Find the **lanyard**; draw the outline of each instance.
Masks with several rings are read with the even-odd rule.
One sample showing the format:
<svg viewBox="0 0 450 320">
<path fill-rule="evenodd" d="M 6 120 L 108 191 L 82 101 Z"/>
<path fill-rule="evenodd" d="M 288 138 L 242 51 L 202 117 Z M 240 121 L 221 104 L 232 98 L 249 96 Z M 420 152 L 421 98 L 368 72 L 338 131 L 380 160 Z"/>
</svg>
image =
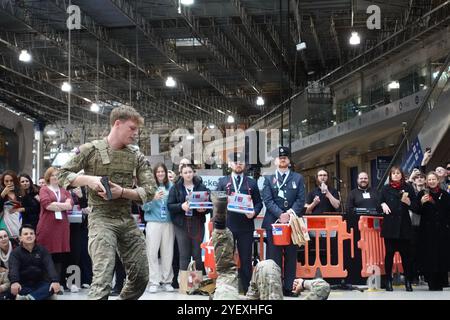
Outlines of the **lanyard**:
<svg viewBox="0 0 450 320">
<path fill-rule="evenodd" d="M 240 177 L 241 179 L 239 186 L 236 186 L 236 182 L 235 180 L 237 176 L 240 176 L 238 175 L 232 175 L 231 179 L 233 183 L 234 188 L 236 193 L 240 193 L 240 190 L 243 183 L 244 177 L 242 176 Z"/>
<path fill-rule="evenodd" d="M 284 179 L 281 185 L 279 183 L 278 179 L 278 175 L 279 173 L 281 177 L 283 175 L 277 170 L 276 169 L 275 175 L 276 179 L 276 183 L 279 190 L 285 185 L 290 173 L 290 170 L 288 170 Z"/>
<path fill-rule="evenodd" d="M 62 202 L 60 201 L 61 197 L 61 193 L 59 189 L 57 191 L 53 190 L 50 186 L 49 189 L 55 194 L 57 201 L 58 202 Z"/>
<path fill-rule="evenodd" d="M 184 186 L 187 196 L 191 195 L 189 194 L 192 193 L 193 189 L 193 186 L 192 189 L 189 189 L 185 186 Z"/>
</svg>

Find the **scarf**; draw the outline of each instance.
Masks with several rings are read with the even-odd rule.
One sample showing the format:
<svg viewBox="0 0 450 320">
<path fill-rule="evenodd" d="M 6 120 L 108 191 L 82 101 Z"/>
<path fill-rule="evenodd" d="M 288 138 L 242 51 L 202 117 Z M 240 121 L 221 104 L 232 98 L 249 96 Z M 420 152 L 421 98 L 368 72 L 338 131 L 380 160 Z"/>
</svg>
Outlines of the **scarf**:
<svg viewBox="0 0 450 320">
<path fill-rule="evenodd" d="M 400 190 L 402 186 L 402 185 L 401 181 L 391 181 L 390 184 L 391 187 L 397 190 Z"/>
<path fill-rule="evenodd" d="M 430 190 L 431 192 L 436 194 L 440 192 L 441 190 L 439 186 L 438 186 L 434 188 L 430 188 Z"/>
<path fill-rule="evenodd" d="M 3 265 L 8 266 L 8 263 L 9 257 L 12 251 L 12 245 L 10 240 L 9 243 L 9 248 L 7 253 L 5 255 L 1 249 L 0 250 L 0 260 L 5 264 Z"/>
</svg>

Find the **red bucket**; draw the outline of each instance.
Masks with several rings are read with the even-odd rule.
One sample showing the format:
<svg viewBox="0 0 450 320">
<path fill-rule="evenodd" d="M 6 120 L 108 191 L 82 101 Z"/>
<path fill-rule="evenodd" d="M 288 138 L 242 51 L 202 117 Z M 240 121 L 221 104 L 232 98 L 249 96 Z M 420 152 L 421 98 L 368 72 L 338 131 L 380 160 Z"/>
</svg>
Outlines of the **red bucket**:
<svg viewBox="0 0 450 320">
<path fill-rule="evenodd" d="M 289 224 L 275 223 L 273 224 L 272 225 L 272 236 L 274 245 L 281 246 L 286 246 L 291 244 L 291 228 Z"/>
</svg>

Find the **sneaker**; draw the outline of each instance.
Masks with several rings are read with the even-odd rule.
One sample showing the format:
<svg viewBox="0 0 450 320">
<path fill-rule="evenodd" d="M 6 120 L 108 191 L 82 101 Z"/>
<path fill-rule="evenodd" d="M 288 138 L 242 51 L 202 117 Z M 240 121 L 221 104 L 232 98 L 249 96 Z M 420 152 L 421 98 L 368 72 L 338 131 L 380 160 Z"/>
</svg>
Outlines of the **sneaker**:
<svg viewBox="0 0 450 320">
<path fill-rule="evenodd" d="M 29 295 L 21 295 L 17 294 L 15 299 L 18 300 L 31 300 Z"/>
<path fill-rule="evenodd" d="M 156 293 L 158 290 L 158 286 L 154 285 L 151 285 L 148 290 L 149 293 Z"/>
<path fill-rule="evenodd" d="M 76 285 L 72 285 L 70 289 L 71 294 L 72 293 L 76 293 L 80 291 L 80 290 Z"/>
<path fill-rule="evenodd" d="M 173 292 L 174 290 L 174 289 L 171 284 L 167 283 L 163 285 L 163 289 L 167 292 Z"/>
</svg>

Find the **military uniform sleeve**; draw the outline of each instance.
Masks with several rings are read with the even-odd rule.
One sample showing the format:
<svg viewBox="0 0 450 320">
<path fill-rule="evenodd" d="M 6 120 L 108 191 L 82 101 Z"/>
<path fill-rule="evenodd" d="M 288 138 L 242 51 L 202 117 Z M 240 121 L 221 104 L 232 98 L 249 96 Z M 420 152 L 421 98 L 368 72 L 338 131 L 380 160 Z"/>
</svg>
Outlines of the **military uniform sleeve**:
<svg viewBox="0 0 450 320">
<path fill-rule="evenodd" d="M 143 154 L 140 153 L 138 157 L 137 176 L 137 180 L 138 187 L 135 189 L 139 195 L 143 204 L 153 199 L 156 191 L 156 185 L 153 174 L 152 170 L 149 163 Z"/>
<path fill-rule="evenodd" d="M 58 177 L 59 183 L 64 189 L 70 189 L 71 183 L 79 176 L 78 172 L 85 168 L 87 159 L 88 160 L 89 156 L 94 149 L 94 145 L 90 143 L 86 143 L 78 148 L 75 156 L 74 156 L 60 169 Z"/>
</svg>

